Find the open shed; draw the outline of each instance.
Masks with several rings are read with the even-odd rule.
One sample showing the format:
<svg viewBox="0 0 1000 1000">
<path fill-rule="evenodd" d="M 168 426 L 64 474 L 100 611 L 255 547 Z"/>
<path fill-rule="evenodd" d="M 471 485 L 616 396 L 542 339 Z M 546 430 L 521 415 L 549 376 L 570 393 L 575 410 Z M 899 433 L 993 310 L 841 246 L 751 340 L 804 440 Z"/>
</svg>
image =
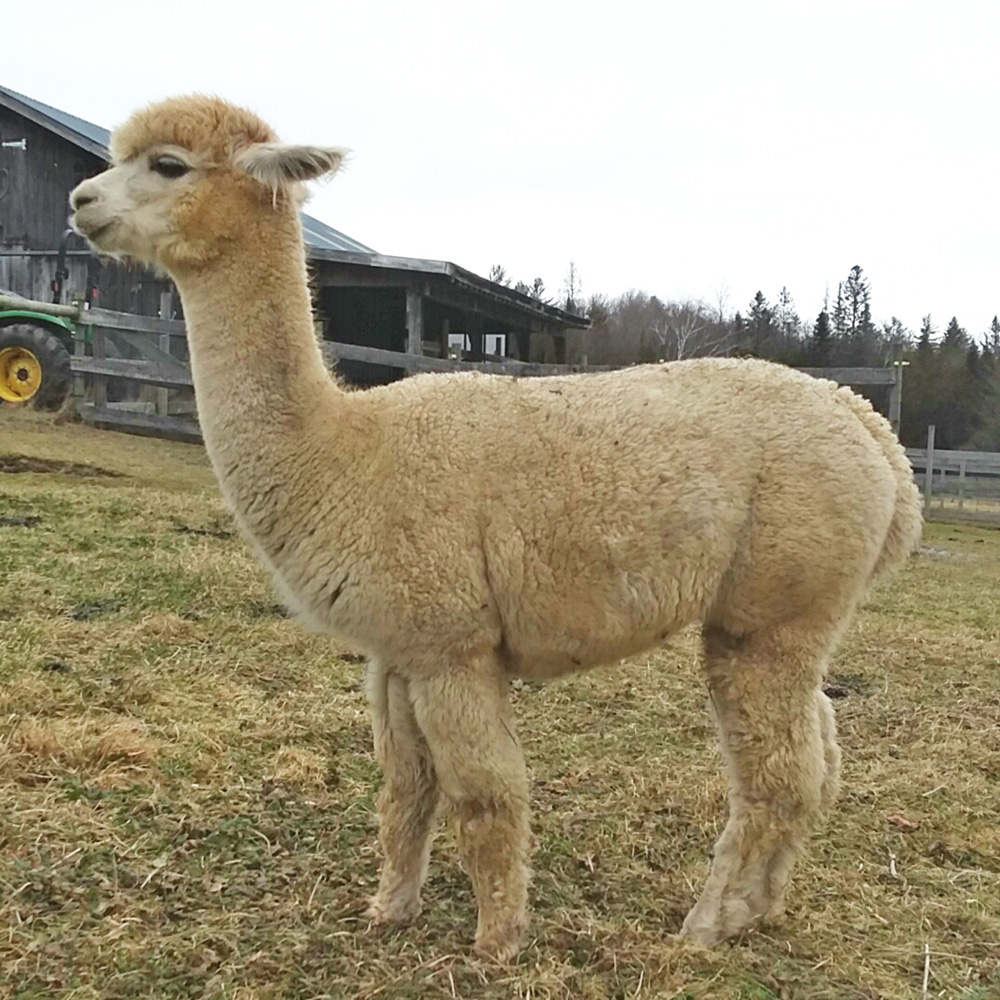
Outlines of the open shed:
<svg viewBox="0 0 1000 1000">
<path fill-rule="evenodd" d="M 588 320 L 491 281 L 450 262 L 383 255 L 355 239 L 304 213 L 303 231 L 313 278 L 317 319 L 327 340 L 388 351 L 475 360 L 502 358 L 560 364 L 565 361 L 568 336 L 588 326 Z M 0 85 L 0 285 L 26 298 L 51 300 L 55 286 L 65 301 L 84 297 L 89 286 L 96 289 L 96 303 L 105 308 L 147 316 L 181 317 L 181 307 L 169 281 L 147 270 L 106 261 L 98 270 L 92 255 L 74 237 L 67 240 L 60 255 L 60 241 L 65 239 L 68 194 L 79 181 L 104 169 L 108 161 L 109 130 Z M 346 378 L 365 385 L 400 377 L 402 368 L 357 359 L 340 361 L 339 368 Z"/>
</svg>

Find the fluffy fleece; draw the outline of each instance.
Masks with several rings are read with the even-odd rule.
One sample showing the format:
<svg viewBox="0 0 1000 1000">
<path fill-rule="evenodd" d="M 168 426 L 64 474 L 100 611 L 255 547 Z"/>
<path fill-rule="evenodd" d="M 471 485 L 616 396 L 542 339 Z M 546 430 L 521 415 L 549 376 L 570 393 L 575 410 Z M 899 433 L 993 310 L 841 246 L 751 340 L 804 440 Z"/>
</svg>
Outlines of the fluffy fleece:
<svg viewBox="0 0 1000 1000">
<path fill-rule="evenodd" d="M 529 842 L 528 781 L 506 693 L 510 677 L 547 678 L 610 662 L 651 647 L 684 625 L 702 623 L 705 668 L 731 785 L 730 812 L 705 889 L 683 924 L 682 935 L 710 945 L 780 911 L 795 856 L 836 795 L 839 767 L 833 712 L 820 687 L 830 654 L 874 577 L 901 564 L 919 537 L 920 505 L 904 453 L 884 420 L 851 391 L 760 361 L 699 360 L 589 375 L 523 380 L 478 374 L 422 376 L 366 392 L 346 392 L 326 370 L 315 340 L 297 207 L 303 180 L 338 166 L 341 151 L 282 146 L 256 116 L 214 99 L 184 97 L 141 111 L 115 135 L 115 165 L 74 191 L 75 225 L 97 248 L 163 267 L 174 277 L 183 299 L 200 417 L 209 453 L 227 501 L 287 600 L 310 623 L 367 651 L 375 750 L 386 775 L 378 810 L 385 865 L 369 913 L 378 922 L 404 922 L 417 916 L 435 814 L 442 802 L 455 819 L 458 847 L 474 885 L 479 911 L 476 946 L 501 960 L 515 955 L 526 923 Z"/>
</svg>

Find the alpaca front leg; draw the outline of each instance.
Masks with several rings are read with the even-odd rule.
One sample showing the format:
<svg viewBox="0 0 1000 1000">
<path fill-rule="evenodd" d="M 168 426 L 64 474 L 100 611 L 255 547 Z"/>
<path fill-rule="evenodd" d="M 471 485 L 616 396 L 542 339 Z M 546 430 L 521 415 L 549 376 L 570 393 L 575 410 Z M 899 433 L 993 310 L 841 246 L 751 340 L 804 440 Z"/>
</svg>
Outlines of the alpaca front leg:
<svg viewBox="0 0 1000 1000">
<path fill-rule="evenodd" d="M 458 850 L 472 882 L 479 909 L 475 945 L 477 951 L 504 962 L 516 957 L 527 922 L 529 830 L 528 784 L 523 755 L 514 732 L 505 678 L 498 664 L 479 662 L 412 684 L 417 720 L 428 742 L 442 790 L 454 820 Z"/>
<path fill-rule="evenodd" d="M 773 919 L 783 912 L 785 891 L 796 859 L 836 791 L 839 756 L 834 739 L 833 717 L 818 686 L 823 658 L 815 654 L 824 644 L 786 629 L 779 635 L 759 634 L 741 640 L 706 630 L 705 661 L 731 788 L 729 821 L 715 848 L 711 872 L 702 894 L 685 920 L 680 934 L 708 947 L 737 934 L 759 919 Z"/>
<path fill-rule="evenodd" d="M 410 922 L 419 915 L 421 908 L 420 890 L 427 871 L 432 829 L 438 796 L 437 780 L 427 744 L 416 723 L 406 681 L 373 662 L 369 669 L 368 688 L 376 756 L 383 769 L 385 781 L 378 800 L 379 836 L 384 856 L 378 889 L 368 908 L 368 914 L 377 924 L 400 924 Z"/>
</svg>

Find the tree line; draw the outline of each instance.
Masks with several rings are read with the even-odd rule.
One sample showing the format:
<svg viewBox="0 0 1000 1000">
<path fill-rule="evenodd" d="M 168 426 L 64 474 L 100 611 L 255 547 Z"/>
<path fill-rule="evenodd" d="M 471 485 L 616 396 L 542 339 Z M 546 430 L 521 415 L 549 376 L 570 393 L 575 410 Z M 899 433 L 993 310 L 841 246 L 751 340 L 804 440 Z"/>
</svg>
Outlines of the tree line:
<svg viewBox="0 0 1000 1000">
<path fill-rule="evenodd" d="M 582 295 L 578 271 L 572 262 L 559 296 L 549 296 L 540 277 L 531 283 L 511 281 L 502 267 L 495 267 L 489 277 L 532 297 L 588 317 L 592 325 L 582 338 L 579 352 L 593 365 L 618 365 L 709 356 L 759 357 L 798 367 L 882 367 L 899 362 L 905 365 L 900 437 L 906 446 L 919 447 L 925 444 L 928 424 L 935 424 L 937 447 L 1000 451 L 1000 321 L 995 315 L 987 328 L 969 333 L 954 317 L 939 331 L 928 314 L 917 332 L 910 331 L 897 317 L 878 324 L 872 318 L 870 281 L 860 266 L 854 265 L 814 319 L 800 318 L 789 290 L 783 287 L 771 301 L 759 290 L 745 308 L 731 313 L 722 294 L 711 304 L 701 300 L 665 300 L 636 289 L 618 296 Z M 873 388 L 873 401 L 885 411 L 886 400 Z"/>
</svg>

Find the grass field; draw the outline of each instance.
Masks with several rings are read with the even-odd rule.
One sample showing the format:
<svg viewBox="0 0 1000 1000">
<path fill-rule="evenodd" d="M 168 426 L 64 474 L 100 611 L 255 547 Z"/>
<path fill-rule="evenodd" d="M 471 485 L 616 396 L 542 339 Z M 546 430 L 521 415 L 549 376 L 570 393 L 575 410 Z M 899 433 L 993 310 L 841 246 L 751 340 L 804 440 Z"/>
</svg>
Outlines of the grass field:
<svg viewBox="0 0 1000 1000">
<path fill-rule="evenodd" d="M 286 620 L 224 510 L 201 449 L 3 414 L 0 428 L 0 998 L 164 998 L 632 998 L 840 1000 L 1000 998 L 1000 531 L 983 526 L 930 524 L 924 550 L 892 585 L 878 591 L 846 639 L 830 677 L 845 758 L 842 802 L 796 874 L 787 919 L 712 952 L 681 946 L 671 939 L 707 873 L 709 852 L 725 818 L 724 787 L 692 634 L 616 668 L 517 692 L 517 710 L 533 778 L 535 857 L 531 937 L 517 965 L 503 969 L 467 957 L 475 922 L 470 890 L 445 830 L 437 841 L 421 921 L 407 930 L 373 934 L 362 914 L 379 863 L 373 805 L 379 777 L 372 755 L 358 662 Z"/>
</svg>

